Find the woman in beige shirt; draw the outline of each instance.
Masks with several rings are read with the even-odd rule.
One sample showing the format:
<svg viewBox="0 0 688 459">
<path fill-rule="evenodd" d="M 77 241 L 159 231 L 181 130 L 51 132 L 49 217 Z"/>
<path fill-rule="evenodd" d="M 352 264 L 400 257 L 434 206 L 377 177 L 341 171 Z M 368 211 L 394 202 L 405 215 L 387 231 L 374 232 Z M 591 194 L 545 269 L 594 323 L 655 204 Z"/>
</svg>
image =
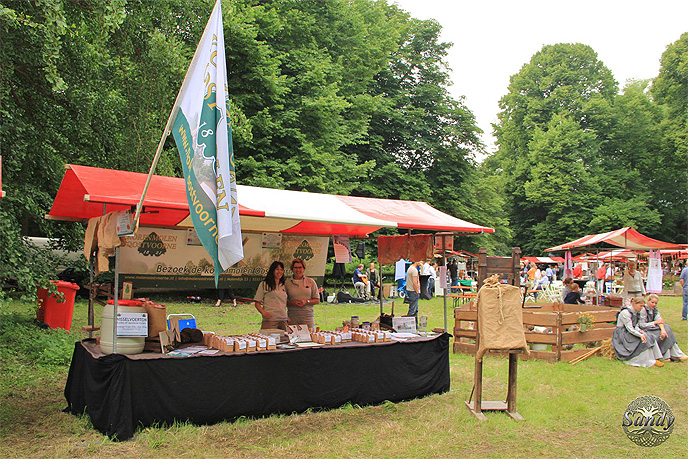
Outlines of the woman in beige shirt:
<svg viewBox="0 0 688 459">
<path fill-rule="evenodd" d="M 261 329 L 280 329 L 288 331 L 287 323 L 288 319 L 286 308 L 287 302 L 287 294 L 285 286 L 284 271 L 284 266 L 282 262 L 278 261 L 274 261 L 271 265 L 264 280 L 260 283 L 254 298 L 255 306 L 262 316 L 262 320 Z"/>
<path fill-rule="evenodd" d="M 646 294 L 645 287 L 640 272 L 636 270 L 638 264 L 634 261 L 629 261 L 623 276 L 623 283 L 624 287 L 623 291 L 623 295 L 625 299 L 636 297 L 641 297 Z"/>
<path fill-rule="evenodd" d="M 319 303 L 319 294 L 316 282 L 311 278 L 305 276 L 305 272 L 306 268 L 305 263 L 302 259 L 297 258 L 292 261 L 291 267 L 293 274 L 291 279 L 287 280 L 285 284 L 287 293 L 287 303 L 288 315 L 290 324 L 295 325 L 306 324 L 311 330 L 315 330 L 314 313 L 314 305 Z"/>
</svg>

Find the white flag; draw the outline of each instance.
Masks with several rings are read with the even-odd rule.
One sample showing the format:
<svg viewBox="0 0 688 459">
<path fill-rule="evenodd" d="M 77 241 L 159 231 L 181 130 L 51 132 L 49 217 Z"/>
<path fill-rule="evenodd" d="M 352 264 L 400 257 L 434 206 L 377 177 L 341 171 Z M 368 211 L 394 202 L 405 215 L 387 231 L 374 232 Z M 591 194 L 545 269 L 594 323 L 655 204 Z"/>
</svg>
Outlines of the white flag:
<svg viewBox="0 0 688 459">
<path fill-rule="evenodd" d="M 188 70 L 173 111 L 178 109 L 172 130 L 182 162 L 191 217 L 200 240 L 214 261 L 216 285 L 220 273 L 244 258 L 238 206 L 227 80 L 227 75 L 221 9 L 221 0 L 217 0 Z"/>
</svg>

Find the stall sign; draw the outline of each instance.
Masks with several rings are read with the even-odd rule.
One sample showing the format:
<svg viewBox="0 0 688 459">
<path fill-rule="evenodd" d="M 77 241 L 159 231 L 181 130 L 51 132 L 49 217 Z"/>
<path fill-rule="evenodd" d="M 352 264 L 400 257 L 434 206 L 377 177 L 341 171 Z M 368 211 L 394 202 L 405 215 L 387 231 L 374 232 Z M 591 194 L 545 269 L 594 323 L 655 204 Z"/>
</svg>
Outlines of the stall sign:
<svg viewBox="0 0 688 459">
<path fill-rule="evenodd" d="M 335 255 L 335 259 L 336 263 L 352 263 L 352 258 L 350 246 L 350 239 L 348 235 L 333 235 L 333 244 Z"/>
<path fill-rule="evenodd" d="M 117 313 L 117 336 L 140 337 L 148 337 L 148 313 Z"/>
<path fill-rule="evenodd" d="M 203 247 L 195 243 L 195 238 L 185 230 L 154 228 L 140 228 L 135 236 L 126 239 L 126 244 L 120 249 L 120 279 L 133 282 L 135 288 L 151 288 L 200 289 L 215 288 L 213 265 L 211 258 Z M 273 248 L 263 248 L 263 234 L 243 234 L 244 259 L 227 269 L 220 275 L 219 287 L 246 288 L 254 288 L 263 280 L 271 263 L 277 259 L 285 264 L 285 276 L 291 277 L 290 262 L 295 258 L 302 258 L 307 264 L 307 276 L 314 278 L 320 286 L 323 282 L 329 241 L 329 237 L 286 235 L 282 235 L 280 246 Z"/>
</svg>

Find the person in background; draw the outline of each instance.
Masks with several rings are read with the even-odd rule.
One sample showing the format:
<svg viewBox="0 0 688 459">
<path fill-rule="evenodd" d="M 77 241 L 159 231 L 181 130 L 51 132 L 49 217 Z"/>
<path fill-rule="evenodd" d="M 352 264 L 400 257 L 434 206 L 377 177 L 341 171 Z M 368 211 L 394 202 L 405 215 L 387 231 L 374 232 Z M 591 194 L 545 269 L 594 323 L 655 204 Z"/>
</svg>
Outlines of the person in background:
<svg viewBox="0 0 688 459">
<path fill-rule="evenodd" d="M 362 298 L 367 298 L 367 284 L 368 280 L 366 275 L 363 273 L 364 266 L 361 262 L 354 271 L 353 276 L 353 283 L 359 297 Z"/>
<path fill-rule="evenodd" d="M 646 367 L 656 366 L 661 368 L 665 364 L 659 360 L 662 356 L 660 349 L 654 337 L 643 330 L 639 327 L 640 317 L 640 312 L 646 301 L 641 297 L 633 297 L 631 300 L 631 306 L 625 308 L 619 313 L 616 325 L 612 338 L 612 344 L 616 355 L 618 359 L 631 366 Z"/>
<path fill-rule="evenodd" d="M 454 286 L 458 286 L 459 282 L 458 267 L 456 260 L 457 259 L 452 259 L 449 263 L 447 267 L 450 274 L 451 284 L 452 288 Z"/>
<path fill-rule="evenodd" d="M 255 306 L 262 317 L 261 329 L 280 329 L 285 331 L 289 331 L 288 325 L 287 304 L 287 294 L 285 286 L 284 269 L 283 263 L 279 261 L 274 261 L 271 265 L 264 279 L 259 285 L 254 298 Z"/>
<path fill-rule="evenodd" d="M 555 280 L 556 274 L 555 270 L 553 269 L 551 265 L 548 265 L 545 271 L 545 275 L 547 276 L 549 283 L 550 283 Z"/>
<path fill-rule="evenodd" d="M 661 316 L 657 307 L 659 300 L 659 296 L 653 293 L 647 296 L 647 303 L 640 312 L 639 319 L 639 328 L 651 335 L 653 335 L 659 346 L 663 359 L 670 359 L 676 361 L 686 361 L 688 358 L 679 347 L 675 336 L 670 326 L 666 324 Z"/>
<path fill-rule="evenodd" d="M 565 296 L 564 301 L 565 304 L 585 304 L 584 298 L 581 294 L 579 285 L 573 282 L 570 285 L 570 292 Z"/>
<path fill-rule="evenodd" d="M 521 286 L 526 285 L 526 283 L 528 279 L 528 264 L 525 262 L 521 262 L 520 267 L 520 280 Z"/>
<path fill-rule="evenodd" d="M 636 270 L 637 264 L 635 261 L 629 261 L 623 277 L 623 297 L 626 299 L 636 297 L 641 297 L 646 294 L 645 287 L 640 272 Z"/>
<path fill-rule="evenodd" d="M 315 330 L 314 313 L 314 305 L 320 303 L 320 298 L 318 288 L 316 282 L 311 278 L 305 276 L 306 265 L 302 259 L 296 258 L 291 262 L 292 278 L 286 281 L 285 284 L 287 295 L 287 310 L 289 321 L 292 325 L 306 324 L 311 330 Z"/>
<path fill-rule="evenodd" d="M 237 301 L 234 295 L 232 288 L 228 286 L 227 288 L 222 288 L 218 289 L 218 298 L 214 306 L 216 307 L 220 307 L 222 302 L 225 298 L 232 301 L 233 307 L 237 307 Z"/>
<path fill-rule="evenodd" d="M 380 286 L 381 288 L 381 276 L 378 280 L 378 272 L 375 267 L 375 262 L 371 263 L 370 264 L 369 268 L 366 272 L 368 278 L 371 296 L 374 298 L 378 298 L 381 293 Z M 376 287 L 379 291 L 377 296 L 375 291 Z"/>
<path fill-rule="evenodd" d="M 535 285 L 535 277 L 537 269 L 537 267 L 535 263 L 531 261 L 528 271 L 528 276 L 529 288 L 534 289 Z"/>
<path fill-rule="evenodd" d="M 583 273 L 583 266 L 581 262 L 574 267 L 572 274 L 574 279 L 579 279 L 582 277 Z"/>
<path fill-rule="evenodd" d="M 568 277 L 563 280 L 563 289 L 561 295 L 561 300 L 563 304 L 565 301 L 566 296 L 571 292 L 571 286 L 573 283 L 573 279 L 570 277 Z"/>
<path fill-rule="evenodd" d="M 428 273 L 430 276 L 428 280 L 427 287 L 427 292 L 430 297 L 434 299 L 435 289 L 435 284 L 437 277 L 437 266 L 435 262 L 429 264 L 429 269 Z"/>
<path fill-rule="evenodd" d="M 422 267 L 422 271 L 421 274 L 424 275 L 428 275 L 430 274 L 429 269 L 430 271 L 430 260 L 428 259 L 427 261 L 426 259 Z"/>
<path fill-rule="evenodd" d="M 418 269 L 421 265 L 421 261 L 416 261 L 408 268 L 406 278 L 406 294 L 409 304 L 408 316 L 414 316 L 417 324 L 418 310 L 418 304 L 420 292 L 420 277 Z"/>
<path fill-rule="evenodd" d="M 606 264 L 602 263 L 595 273 L 596 285 L 597 293 L 604 293 L 604 285 L 606 276 L 607 268 Z"/>
<path fill-rule="evenodd" d="M 688 320 L 688 265 L 682 269 L 680 275 L 679 284 L 682 288 L 683 303 L 682 312 L 682 320 Z"/>
</svg>

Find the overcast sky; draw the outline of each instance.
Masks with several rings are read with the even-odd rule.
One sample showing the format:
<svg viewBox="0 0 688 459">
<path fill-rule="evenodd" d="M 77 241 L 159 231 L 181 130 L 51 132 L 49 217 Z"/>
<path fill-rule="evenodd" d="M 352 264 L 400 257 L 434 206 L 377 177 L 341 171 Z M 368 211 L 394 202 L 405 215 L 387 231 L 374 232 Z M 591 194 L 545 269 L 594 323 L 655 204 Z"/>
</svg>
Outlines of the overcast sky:
<svg viewBox="0 0 688 459">
<path fill-rule="evenodd" d="M 574 1 L 548 0 L 523 0 L 519 1 L 491 0 L 389 0 L 419 19 L 436 19 L 443 27 L 441 40 L 454 43 L 446 60 L 451 68 L 453 86 L 449 89 L 455 98 L 465 96 L 465 104 L 476 116 L 479 127 L 484 131 L 483 138 L 489 152 L 495 150 L 491 124 L 497 121 L 498 101 L 507 91 L 510 76 L 518 72 L 543 45 L 562 43 L 582 43 L 591 46 L 597 53 L 599 58 L 612 72 L 621 88 L 628 79 L 648 79 L 658 76 L 661 55 L 668 45 L 678 40 L 681 34 L 688 31 L 688 0 L 658 0 L 652 1 L 620 0 L 582 0 Z"/>
</svg>

